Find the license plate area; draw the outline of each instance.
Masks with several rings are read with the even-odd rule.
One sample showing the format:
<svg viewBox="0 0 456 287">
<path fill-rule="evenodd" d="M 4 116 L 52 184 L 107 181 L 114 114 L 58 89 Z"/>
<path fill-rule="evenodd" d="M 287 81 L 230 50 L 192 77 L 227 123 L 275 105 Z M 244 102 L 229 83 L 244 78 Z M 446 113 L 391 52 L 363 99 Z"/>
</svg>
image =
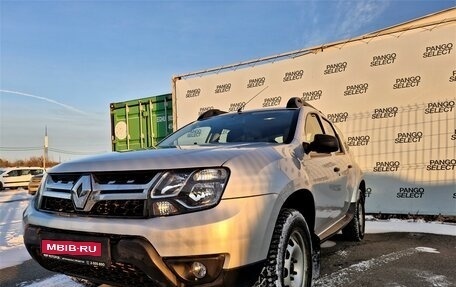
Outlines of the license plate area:
<svg viewBox="0 0 456 287">
<path fill-rule="evenodd" d="M 111 264 L 110 243 L 109 239 L 90 236 L 85 236 L 70 234 L 61 235 L 63 234 L 42 233 L 40 239 L 42 256 L 46 258 L 85 265 L 107 267 Z"/>
</svg>

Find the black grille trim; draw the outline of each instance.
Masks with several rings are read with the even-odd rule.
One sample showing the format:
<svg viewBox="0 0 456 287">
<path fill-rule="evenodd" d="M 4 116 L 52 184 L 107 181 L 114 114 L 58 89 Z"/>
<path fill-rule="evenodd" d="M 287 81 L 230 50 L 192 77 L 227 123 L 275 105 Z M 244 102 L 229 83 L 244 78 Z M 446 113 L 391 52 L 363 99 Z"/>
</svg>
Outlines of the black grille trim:
<svg viewBox="0 0 456 287">
<path fill-rule="evenodd" d="M 161 287 L 151 279 L 138 268 L 130 264 L 119 262 L 112 263 L 108 268 L 93 266 L 88 266 L 51 260 L 50 259 L 42 258 L 42 264 L 47 268 L 53 271 L 69 275 L 87 279 L 87 280 L 92 281 L 96 278 L 104 278 L 105 281 L 99 283 L 108 283 L 115 286 L 140 286 Z"/>
<path fill-rule="evenodd" d="M 50 259 L 42 257 L 38 248 L 31 248 L 35 258 L 37 258 L 42 266 L 51 271 L 65 274 L 70 276 L 74 276 L 79 278 L 83 278 L 92 282 L 103 284 L 107 283 L 114 286 L 138 286 L 161 287 L 161 286 L 148 276 L 142 270 L 131 264 L 120 262 L 112 262 L 108 268 L 104 267 L 83 265 L 69 262 Z M 97 282 L 97 278 L 103 278 L 103 281 Z"/>
<path fill-rule="evenodd" d="M 95 204 L 89 212 L 85 212 L 76 210 L 71 200 L 51 197 L 43 197 L 42 199 L 41 210 L 51 212 L 65 213 L 72 214 L 77 214 L 83 216 L 106 217 L 129 218 L 147 218 L 148 216 L 146 200 L 110 200 L 100 201 Z"/>
</svg>

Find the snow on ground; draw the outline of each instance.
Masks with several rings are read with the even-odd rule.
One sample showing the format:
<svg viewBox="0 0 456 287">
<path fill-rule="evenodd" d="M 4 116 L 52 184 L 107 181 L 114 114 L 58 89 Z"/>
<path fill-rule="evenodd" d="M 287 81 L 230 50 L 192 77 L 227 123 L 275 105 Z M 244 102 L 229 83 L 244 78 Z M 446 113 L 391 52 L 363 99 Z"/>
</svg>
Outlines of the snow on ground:
<svg viewBox="0 0 456 287">
<path fill-rule="evenodd" d="M 32 196 L 28 194 L 27 190 L 9 190 L 0 192 L 0 259 L 0 269 L 18 265 L 27 260 L 31 259 L 23 244 L 22 229 L 22 213 Z M 443 223 L 439 222 L 429 222 L 409 220 L 398 220 L 394 219 L 384 220 L 378 220 L 368 215 L 366 225 L 366 233 L 412 232 L 423 233 L 427 233 L 456 236 L 456 224 Z M 46 287 L 61 286 L 72 287 L 83 286 L 74 282 L 64 275 L 57 275 L 48 279 L 37 282 L 24 282 L 19 286 L 38 287 Z M 417 251 L 423 252 L 422 249 Z"/>
<path fill-rule="evenodd" d="M 22 217 L 22 213 L 32 196 L 28 194 L 28 190 L 8 190 L 0 192 L 0 259 L 0 269 L 12 266 L 18 265 L 27 260 L 31 259 L 30 255 L 27 252 L 23 244 Z"/>
<path fill-rule="evenodd" d="M 63 287 L 61 286 L 68 287 L 84 287 L 84 285 L 78 283 L 70 279 L 68 276 L 64 275 L 56 275 L 47 279 L 35 282 L 23 282 L 18 286 L 23 287 Z"/>
<path fill-rule="evenodd" d="M 423 220 L 412 220 L 414 219 L 406 220 L 393 219 L 385 220 L 377 220 L 371 216 L 367 216 L 366 229 L 366 233 L 378 233 L 401 232 L 410 232 L 427 233 L 443 235 L 447 235 L 456 236 L 456 224 L 437 222 L 426 222 Z"/>
</svg>

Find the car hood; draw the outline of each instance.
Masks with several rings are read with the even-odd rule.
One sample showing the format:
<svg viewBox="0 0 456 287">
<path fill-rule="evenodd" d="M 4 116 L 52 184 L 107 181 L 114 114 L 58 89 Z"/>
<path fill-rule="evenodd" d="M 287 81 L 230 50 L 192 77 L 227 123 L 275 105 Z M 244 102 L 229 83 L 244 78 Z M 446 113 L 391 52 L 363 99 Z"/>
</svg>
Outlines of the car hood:
<svg viewBox="0 0 456 287">
<path fill-rule="evenodd" d="M 115 152 L 84 158 L 60 164 L 50 170 L 49 173 L 68 173 L 114 171 L 151 170 L 182 169 L 186 168 L 209 167 L 221 166 L 226 162 L 238 156 L 260 152 L 264 153 L 277 154 L 274 150 L 279 146 L 275 144 L 259 143 L 245 143 L 240 144 L 201 146 L 188 146 L 182 147 L 135 151 L 123 152 Z"/>
</svg>

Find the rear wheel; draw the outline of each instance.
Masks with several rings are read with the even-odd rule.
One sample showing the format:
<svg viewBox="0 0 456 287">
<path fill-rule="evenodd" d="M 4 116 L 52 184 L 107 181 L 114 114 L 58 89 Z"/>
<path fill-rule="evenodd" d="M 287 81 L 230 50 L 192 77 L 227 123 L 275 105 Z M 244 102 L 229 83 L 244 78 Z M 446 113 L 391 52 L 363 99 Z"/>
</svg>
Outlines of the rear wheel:
<svg viewBox="0 0 456 287">
<path fill-rule="evenodd" d="M 365 228 L 365 210 L 364 201 L 365 203 L 364 197 L 361 196 L 356 205 L 355 215 L 348 225 L 344 227 L 342 231 L 343 235 L 346 240 L 355 241 L 360 241 L 364 238 Z"/>
<path fill-rule="evenodd" d="M 285 209 L 281 211 L 275 227 L 268 254 L 267 261 L 258 281 L 255 286 L 272 287 L 310 287 L 312 278 L 312 262 L 311 257 L 312 249 L 310 233 L 306 222 L 301 213 L 292 209 Z"/>
</svg>

